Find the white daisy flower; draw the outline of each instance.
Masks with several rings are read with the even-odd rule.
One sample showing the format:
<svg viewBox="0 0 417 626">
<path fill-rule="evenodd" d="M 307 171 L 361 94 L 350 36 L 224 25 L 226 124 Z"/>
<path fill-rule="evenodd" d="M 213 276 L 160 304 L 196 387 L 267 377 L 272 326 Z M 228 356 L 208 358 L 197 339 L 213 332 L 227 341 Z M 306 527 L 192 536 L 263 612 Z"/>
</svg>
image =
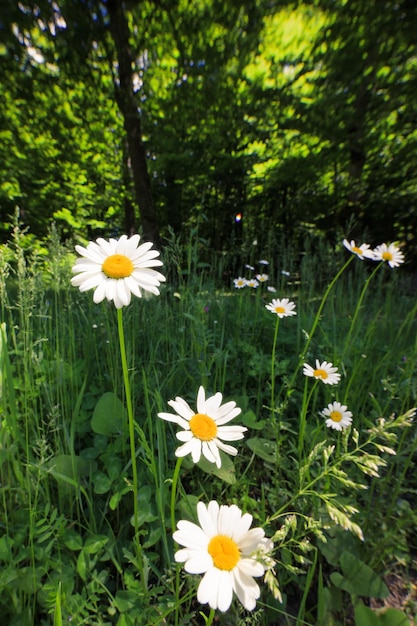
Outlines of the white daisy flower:
<svg viewBox="0 0 417 626">
<path fill-rule="evenodd" d="M 257 288 L 259 286 L 259 282 L 254 278 L 247 280 L 247 286 L 253 288 Z"/>
<path fill-rule="evenodd" d="M 262 283 L 268 280 L 269 276 L 267 274 L 263 273 L 262 274 L 258 274 L 256 275 L 256 279 L 261 283 Z"/>
<path fill-rule="evenodd" d="M 334 367 L 332 363 L 325 361 L 324 360 L 321 364 L 317 358 L 316 361 L 316 367 L 314 368 L 308 364 L 304 362 L 303 374 L 306 376 L 313 377 L 317 379 L 322 380 L 323 383 L 332 385 L 336 384 L 340 381 L 341 375 L 337 372 L 338 368 Z"/>
<path fill-rule="evenodd" d="M 268 310 L 276 314 L 280 318 L 289 316 L 296 315 L 295 308 L 295 302 L 290 302 L 288 298 L 284 298 L 282 299 L 273 299 L 272 302 L 264 306 L 268 309 Z"/>
<path fill-rule="evenodd" d="M 394 244 L 389 244 L 388 246 L 384 243 L 375 248 L 373 251 L 373 257 L 375 261 L 381 261 L 388 262 L 389 266 L 393 268 L 397 267 L 404 262 L 404 256 L 401 250 Z"/>
<path fill-rule="evenodd" d="M 347 239 L 343 239 L 343 244 L 349 251 L 358 256 L 362 260 L 366 258 L 373 259 L 374 255 L 368 244 L 356 245 L 355 241 L 351 239 L 350 243 Z"/>
<path fill-rule="evenodd" d="M 246 279 L 242 277 L 239 277 L 233 280 L 235 288 L 241 289 L 247 285 L 247 281 Z"/>
<path fill-rule="evenodd" d="M 277 289 L 273 286 L 269 286 L 271 285 L 267 286 L 267 291 L 271 292 L 272 293 L 276 293 Z"/>
<path fill-rule="evenodd" d="M 162 412 L 158 414 L 160 418 L 177 424 L 184 429 L 176 434 L 177 439 L 185 443 L 176 450 L 175 455 L 181 458 L 191 453 L 194 464 L 198 462 L 202 454 L 208 461 L 215 463 L 217 467 L 221 468 L 221 458 L 219 452 L 221 450 L 228 454 L 235 456 L 238 452 L 233 446 L 227 445 L 222 441 L 236 441 L 244 438 L 243 432 L 248 431 L 246 427 L 235 425 L 225 425 L 241 413 L 241 409 L 237 407 L 235 402 L 231 401 L 222 405 L 222 394 L 218 393 L 206 399 L 204 387 L 200 386 L 197 397 L 197 412 L 193 411 L 185 400 L 179 397 L 167 403 L 175 410 L 176 414 Z"/>
<path fill-rule="evenodd" d="M 72 269 L 75 275 L 71 280 L 71 284 L 79 288 L 81 292 L 94 289 L 93 302 L 98 303 L 102 302 L 106 297 L 108 301 L 113 300 L 117 309 L 130 304 L 132 294 L 138 297 L 142 296 L 141 289 L 159 295 L 158 286 L 167 279 L 157 271 L 151 268 L 162 265 L 162 261 L 158 260 L 159 252 L 152 248 L 152 242 L 147 242 L 139 246 L 140 236 L 136 234 L 129 238 L 123 234 L 118 241 L 112 238 L 108 241 L 100 238 L 95 242 L 89 242 L 86 248 L 76 244 L 75 249 L 83 258 L 78 259 Z"/>
<path fill-rule="evenodd" d="M 266 259 L 262 259 L 257 262 L 261 265 L 269 265 L 269 261 L 265 260 Z"/>
<path fill-rule="evenodd" d="M 245 264 L 245 268 L 250 270 L 253 271 L 256 269 L 251 265 L 249 264 Z"/>
<path fill-rule="evenodd" d="M 173 533 L 174 540 L 184 548 L 175 553 L 175 562 L 185 562 L 184 571 L 193 574 L 204 574 L 198 588 L 197 599 L 202 604 L 208 603 L 210 607 L 224 612 L 228 610 L 235 594 L 246 610 L 253 610 L 260 595 L 260 588 L 253 578 L 262 576 L 268 567 L 264 556 L 273 550 L 273 542 L 265 536 L 264 530 L 259 527 L 250 529 L 253 518 L 249 513 L 243 513 L 236 505 L 220 505 L 215 501 L 211 501 L 207 506 L 200 501 L 197 506 L 197 512 L 200 525 L 184 520 L 179 521 L 177 525 L 178 530 Z"/>
<path fill-rule="evenodd" d="M 332 428 L 340 431 L 350 426 L 352 422 L 352 413 L 347 410 L 347 406 L 340 403 L 336 401 L 327 405 L 329 406 L 320 413 L 326 418 L 326 425 L 330 428 Z"/>
</svg>

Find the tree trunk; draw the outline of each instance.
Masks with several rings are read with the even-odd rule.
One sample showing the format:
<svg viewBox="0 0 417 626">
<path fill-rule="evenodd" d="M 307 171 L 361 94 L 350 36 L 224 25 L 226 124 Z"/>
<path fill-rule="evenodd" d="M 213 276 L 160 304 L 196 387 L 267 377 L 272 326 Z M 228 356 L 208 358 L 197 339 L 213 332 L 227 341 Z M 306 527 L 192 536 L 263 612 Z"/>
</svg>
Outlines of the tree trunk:
<svg viewBox="0 0 417 626">
<path fill-rule="evenodd" d="M 158 221 L 152 198 L 150 179 L 147 167 L 146 155 L 144 145 L 142 141 L 141 122 L 133 86 L 132 68 L 134 59 L 132 58 L 129 41 L 131 37 L 123 3 L 118 0 L 108 0 L 107 5 L 110 22 L 110 32 L 114 42 L 117 54 L 119 84 L 115 84 L 116 100 L 124 120 L 124 126 L 126 133 L 134 190 L 137 203 L 139 207 L 140 218 L 144 239 L 152 241 L 157 247 L 161 246 Z"/>
</svg>

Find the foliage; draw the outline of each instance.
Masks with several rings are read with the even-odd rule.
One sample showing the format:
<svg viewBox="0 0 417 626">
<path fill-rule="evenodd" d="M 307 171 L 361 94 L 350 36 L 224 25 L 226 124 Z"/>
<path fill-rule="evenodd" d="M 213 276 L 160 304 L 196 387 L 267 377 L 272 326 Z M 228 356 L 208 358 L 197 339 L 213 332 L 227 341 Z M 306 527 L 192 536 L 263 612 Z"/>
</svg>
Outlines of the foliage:
<svg viewBox="0 0 417 626">
<path fill-rule="evenodd" d="M 179 518 L 193 519 L 196 501 L 214 499 L 239 504 L 275 540 L 274 569 L 269 570 L 256 611 L 249 616 L 236 604 L 218 623 L 342 624 L 351 606 L 356 625 L 409 623 L 404 611 L 391 610 L 378 614 L 363 603 L 367 597 L 382 598 L 387 592 L 382 578 L 396 562 L 411 567 L 415 533 L 415 493 L 412 477 L 416 441 L 412 407 L 416 405 L 415 370 L 415 298 L 405 279 L 385 264 L 375 265 L 375 271 L 352 257 L 337 271 L 341 251 L 326 257 L 311 254 L 287 276 L 274 267 L 276 260 L 269 256 L 269 280 L 255 290 L 224 287 L 222 263 L 202 264 L 198 246 L 192 242 L 182 249 L 174 238 L 165 254 L 165 272 L 172 277 L 160 298 L 136 300 L 124 311 L 126 346 L 136 426 L 140 555 L 134 537 L 132 517 L 132 470 L 125 396 L 114 307 L 93 304 L 90 296 L 68 286 L 74 255 L 61 245 L 56 231 L 49 237 L 47 254 L 38 251 L 16 225 L 13 239 L 2 250 L 2 324 L 0 341 L 2 533 L 0 540 L 2 614 L 8 624 L 84 623 L 130 625 L 198 622 L 205 609 L 195 603 L 195 578 L 181 575 L 173 562 L 172 526 Z M 185 458 L 178 475 L 174 469 L 175 436 L 169 425 L 156 417 L 176 395 L 193 402 L 199 384 L 236 402 L 243 409 L 239 419 L 249 430 L 236 458 L 216 472 L 206 462 L 195 466 Z M 332 360 L 343 374 L 341 384 L 334 388 L 302 376 L 301 365 L 318 357 Z M 349 406 L 354 416 L 353 427 L 340 433 L 327 429 L 319 412 L 335 395 Z M 263 306 L 270 300 L 267 284 L 296 300 L 297 317 L 279 320 Z M 312 275 L 316 266 L 332 278 L 324 292 Z"/>
<path fill-rule="evenodd" d="M 367 232 L 373 240 L 406 240 L 410 261 L 414 259 L 416 142 L 414 105 L 417 9 L 407 0 L 342 1 L 314 0 L 272 3 L 260 0 L 249 4 L 233 1 L 124 2 L 122 15 L 128 34 L 131 76 L 118 76 L 119 62 L 109 18 L 111 2 L 37 2 L 15 3 L 8 0 L 4 6 L 1 92 L 2 104 L 1 203 L 5 216 L 20 206 L 22 217 L 36 235 L 45 237 L 52 215 L 61 224 L 65 234 L 111 233 L 125 222 L 132 227 L 132 203 L 140 201 L 134 191 L 136 175 L 126 153 L 127 123 L 120 116 L 120 80 L 125 80 L 136 107 L 152 192 L 163 236 L 168 236 L 168 226 L 187 238 L 196 226 L 210 247 L 220 250 L 232 246 L 244 256 L 255 237 L 265 247 L 273 228 L 301 250 L 306 232 L 335 243 L 342 228 L 346 235 Z M 2 224 L 3 241 L 11 228 L 5 219 Z"/>
</svg>

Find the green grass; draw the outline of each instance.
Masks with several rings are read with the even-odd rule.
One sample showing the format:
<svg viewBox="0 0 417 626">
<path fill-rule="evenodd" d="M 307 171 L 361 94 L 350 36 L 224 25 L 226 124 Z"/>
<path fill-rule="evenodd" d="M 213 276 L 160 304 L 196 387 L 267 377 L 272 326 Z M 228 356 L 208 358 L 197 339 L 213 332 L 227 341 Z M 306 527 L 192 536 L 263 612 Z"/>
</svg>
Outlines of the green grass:
<svg viewBox="0 0 417 626">
<path fill-rule="evenodd" d="M 4 623 L 11 626 L 59 624 L 138 625 L 209 623 L 209 609 L 195 601 L 199 576 L 186 575 L 173 561 L 172 520 L 193 519 L 198 499 L 239 505 L 274 539 L 276 564 L 254 612 L 249 614 L 235 600 L 229 612 L 216 615 L 219 624 L 344 624 L 354 612 L 357 626 L 371 622 L 362 598 L 384 596 L 382 576 L 395 566 L 410 567 L 416 545 L 415 483 L 416 435 L 410 411 L 416 404 L 416 303 L 403 268 L 391 270 L 385 264 L 370 278 L 376 265 L 353 258 L 332 285 L 348 257 L 345 250 L 305 255 L 298 267 L 293 256 L 270 262 L 270 283 L 278 288 L 274 295 L 264 285 L 255 290 L 234 290 L 225 257 L 200 263 L 199 243 L 182 248 L 173 240 L 164 254 L 167 283 L 159 297 L 136 299 L 123 312 L 129 384 L 136 427 L 134 448 L 138 485 L 136 538 L 132 489 L 132 459 L 116 311 L 112 304 L 93 305 L 91 293 L 82 294 L 70 286 L 71 266 L 76 256 L 52 234 L 48 249 L 27 250 L 24 235 L 17 227 L 12 242 L 1 250 L 0 277 L 1 313 L 0 360 L 1 386 L 0 473 L 2 506 L 0 516 L 0 603 Z M 226 460 L 220 472 L 186 458 L 175 472 L 175 427 L 157 417 L 171 398 L 182 396 L 193 406 L 200 384 L 210 393 L 221 392 L 243 409 L 236 421 L 249 427 L 236 458 Z M 353 413 L 353 428 L 341 433 L 327 429 L 319 412 L 332 400 L 343 401 Z M 343 375 L 340 384 L 333 387 L 303 377 L 301 364 L 317 359 L 332 361 Z M 279 320 L 263 306 L 274 297 L 288 297 L 297 303 L 297 317 Z M 389 624 L 409 624 L 406 615 L 397 613 Z M 280 272 L 290 267 L 290 277 Z M 275 337 L 275 360 L 271 361 Z"/>
</svg>

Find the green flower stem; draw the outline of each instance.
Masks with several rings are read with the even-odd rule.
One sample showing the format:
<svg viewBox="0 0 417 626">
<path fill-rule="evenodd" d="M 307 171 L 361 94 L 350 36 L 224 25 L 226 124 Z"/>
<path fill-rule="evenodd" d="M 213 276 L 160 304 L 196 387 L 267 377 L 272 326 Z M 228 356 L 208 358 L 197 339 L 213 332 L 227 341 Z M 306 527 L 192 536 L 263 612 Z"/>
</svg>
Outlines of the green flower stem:
<svg viewBox="0 0 417 626">
<path fill-rule="evenodd" d="M 274 418 L 275 408 L 275 365 L 276 349 L 278 333 L 280 319 L 278 315 L 277 316 L 274 335 L 272 348 L 271 363 L 271 418 Z"/>
<path fill-rule="evenodd" d="M 321 314 L 328 297 L 336 282 L 354 259 L 356 255 L 352 254 L 347 261 L 337 273 L 328 286 L 324 294 L 314 320 L 306 343 L 298 364 L 295 370 L 292 378 L 288 386 L 286 397 L 288 398 L 291 392 L 300 367 L 303 365 L 305 357 L 320 319 Z"/>
<path fill-rule="evenodd" d="M 206 626 L 211 626 L 211 625 L 213 622 L 215 615 L 215 609 L 210 609 L 210 613 L 208 617 L 207 619 L 206 617 Z"/>
<path fill-rule="evenodd" d="M 299 436 L 298 443 L 298 452 L 299 460 L 301 460 L 302 455 L 304 447 L 304 443 L 306 422 L 307 413 L 311 398 L 315 389 L 317 388 L 318 380 L 316 379 L 309 393 L 307 393 L 308 385 L 309 382 L 307 377 L 305 377 L 305 381 L 302 406 L 300 418 Z"/>
<path fill-rule="evenodd" d="M 341 358 L 343 357 L 349 344 L 356 321 L 360 310 L 362 305 L 363 300 L 369 285 L 373 277 L 383 264 L 383 262 L 380 262 L 371 273 L 366 280 L 361 292 L 350 326 L 348 334 L 346 338 Z"/>
<path fill-rule="evenodd" d="M 177 487 L 179 479 L 180 470 L 183 459 L 183 457 L 179 457 L 177 460 L 172 480 L 171 491 L 170 505 L 171 523 L 171 533 L 173 534 L 175 530 L 176 525 L 175 512 L 175 508 L 177 492 Z M 178 626 L 179 620 L 179 597 L 180 577 L 179 573 L 180 571 L 178 562 L 176 564 L 175 589 L 176 597 L 175 622 L 175 626 Z"/>
<path fill-rule="evenodd" d="M 139 522 L 138 499 L 138 482 L 135 439 L 135 425 L 134 420 L 132 399 L 130 387 L 129 374 L 127 362 L 123 321 L 123 309 L 119 308 L 117 311 L 118 331 L 124 383 L 128 416 L 129 435 L 133 485 L 133 508 L 134 530 L 135 539 L 138 561 L 140 565 L 141 575 L 143 571 L 142 549 L 139 537 Z"/>
<path fill-rule="evenodd" d="M 177 488 L 179 477 L 180 470 L 183 459 L 183 457 L 179 457 L 177 460 L 172 480 L 171 495 L 170 509 L 171 515 L 171 528 L 172 534 L 175 530 L 176 525 L 175 514 L 175 508 L 177 492 Z"/>
</svg>

